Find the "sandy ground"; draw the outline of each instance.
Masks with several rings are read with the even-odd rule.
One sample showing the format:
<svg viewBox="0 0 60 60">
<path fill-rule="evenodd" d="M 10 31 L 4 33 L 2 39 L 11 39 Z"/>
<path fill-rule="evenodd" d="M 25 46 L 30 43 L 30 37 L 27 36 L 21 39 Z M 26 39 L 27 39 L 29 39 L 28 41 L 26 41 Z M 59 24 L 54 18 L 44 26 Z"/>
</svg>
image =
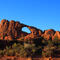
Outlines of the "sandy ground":
<svg viewBox="0 0 60 60">
<path fill-rule="evenodd" d="M 19 57 L 7 56 L 3 56 L 5 57 L 0 57 L 0 60 L 60 60 L 60 58 L 23 58 Z"/>
</svg>

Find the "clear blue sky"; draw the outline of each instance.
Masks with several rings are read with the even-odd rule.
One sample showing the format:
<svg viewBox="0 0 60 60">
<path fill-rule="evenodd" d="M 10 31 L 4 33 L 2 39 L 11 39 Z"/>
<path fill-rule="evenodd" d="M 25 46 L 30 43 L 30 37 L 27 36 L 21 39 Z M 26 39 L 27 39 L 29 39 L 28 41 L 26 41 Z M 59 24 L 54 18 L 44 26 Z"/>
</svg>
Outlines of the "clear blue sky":
<svg viewBox="0 0 60 60">
<path fill-rule="evenodd" d="M 43 30 L 46 29 L 44 30 L 49 29 L 54 29 L 60 31 L 60 0 L 0 0 L 0 21 L 1 19 L 5 19 L 19 21 L 22 23 L 29 25 L 31 25 Z"/>
</svg>

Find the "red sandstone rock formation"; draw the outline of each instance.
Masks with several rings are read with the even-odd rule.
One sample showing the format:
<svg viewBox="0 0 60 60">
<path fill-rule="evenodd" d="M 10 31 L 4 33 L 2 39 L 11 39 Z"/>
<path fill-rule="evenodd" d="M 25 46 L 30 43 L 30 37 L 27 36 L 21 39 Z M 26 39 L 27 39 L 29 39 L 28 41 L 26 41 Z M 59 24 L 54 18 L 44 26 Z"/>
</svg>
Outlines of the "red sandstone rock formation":
<svg viewBox="0 0 60 60">
<path fill-rule="evenodd" d="M 15 39 L 18 40 L 22 37 L 25 36 L 24 39 L 28 39 L 37 37 L 41 36 L 42 32 L 42 31 L 34 27 L 30 26 L 17 22 L 16 22 L 12 20 L 10 22 L 7 20 L 3 19 L 1 22 L 0 27 L 1 39 L 4 40 L 2 39 L 7 40 L 11 40 Z M 31 32 L 29 35 L 27 32 L 23 32 L 22 29 L 23 27 L 27 27 Z"/>
<path fill-rule="evenodd" d="M 42 34 L 42 38 L 43 37 L 47 40 L 52 39 L 53 35 L 54 37 L 55 31 L 52 29 L 48 29 L 50 30 L 45 30 L 44 34 Z"/>
<path fill-rule="evenodd" d="M 60 41 L 60 32 L 58 31 L 57 30 L 52 38 L 53 41 L 56 36 Z"/>
<path fill-rule="evenodd" d="M 0 28 L 0 39 L 3 40 L 3 39 L 6 40 L 14 40 L 14 39 L 18 40 L 25 39 L 23 40 L 29 39 L 27 40 L 33 39 L 39 37 L 41 37 L 41 35 L 44 39 L 49 40 L 51 37 L 52 41 L 57 35 L 58 39 L 60 39 L 60 32 L 58 31 L 55 32 L 53 29 L 46 30 L 43 32 L 39 29 L 38 29 L 35 27 L 26 25 L 16 21 L 16 22 L 12 20 L 10 21 L 3 19 L 2 21 L 1 19 Z M 32 33 L 23 32 L 22 29 L 23 27 L 27 27 L 31 32 Z"/>
</svg>

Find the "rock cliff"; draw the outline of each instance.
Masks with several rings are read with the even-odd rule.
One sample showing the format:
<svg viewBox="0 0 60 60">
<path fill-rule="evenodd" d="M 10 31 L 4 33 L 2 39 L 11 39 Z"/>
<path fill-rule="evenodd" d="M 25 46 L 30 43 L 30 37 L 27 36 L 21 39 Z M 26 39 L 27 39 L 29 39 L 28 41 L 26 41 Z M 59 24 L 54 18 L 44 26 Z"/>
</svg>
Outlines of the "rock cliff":
<svg viewBox="0 0 60 60">
<path fill-rule="evenodd" d="M 56 31 L 52 29 L 45 30 L 44 32 L 41 30 L 35 27 L 26 25 L 17 21 L 12 21 L 14 20 L 9 21 L 5 19 L 3 19 L 2 21 L 1 19 L 0 28 L 0 39 L 3 40 L 15 40 L 13 39 L 18 40 L 25 39 L 23 40 L 29 39 L 27 40 L 33 39 L 38 37 L 42 37 L 47 40 L 49 40 L 51 37 L 52 41 L 57 35 L 58 39 L 60 39 L 60 32 L 58 31 Z M 22 31 L 23 26 L 24 27 L 26 27 L 32 32 L 30 33 L 29 33 Z"/>
</svg>

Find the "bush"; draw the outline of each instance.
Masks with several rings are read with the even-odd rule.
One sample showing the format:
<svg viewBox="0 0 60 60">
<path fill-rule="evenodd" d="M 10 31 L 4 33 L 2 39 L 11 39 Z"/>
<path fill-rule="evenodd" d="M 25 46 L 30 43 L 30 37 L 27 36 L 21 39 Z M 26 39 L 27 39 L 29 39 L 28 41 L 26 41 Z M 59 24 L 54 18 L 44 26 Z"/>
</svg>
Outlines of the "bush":
<svg viewBox="0 0 60 60">
<path fill-rule="evenodd" d="M 56 48 L 51 40 L 46 41 L 48 42 L 47 46 L 44 46 L 43 50 L 42 48 L 42 56 L 45 57 L 51 57 L 53 53 L 53 50 Z"/>
<path fill-rule="evenodd" d="M 4 51 L 2 50 L 0 50 L 0 56 L 4 56 Z"/>
</svg>

